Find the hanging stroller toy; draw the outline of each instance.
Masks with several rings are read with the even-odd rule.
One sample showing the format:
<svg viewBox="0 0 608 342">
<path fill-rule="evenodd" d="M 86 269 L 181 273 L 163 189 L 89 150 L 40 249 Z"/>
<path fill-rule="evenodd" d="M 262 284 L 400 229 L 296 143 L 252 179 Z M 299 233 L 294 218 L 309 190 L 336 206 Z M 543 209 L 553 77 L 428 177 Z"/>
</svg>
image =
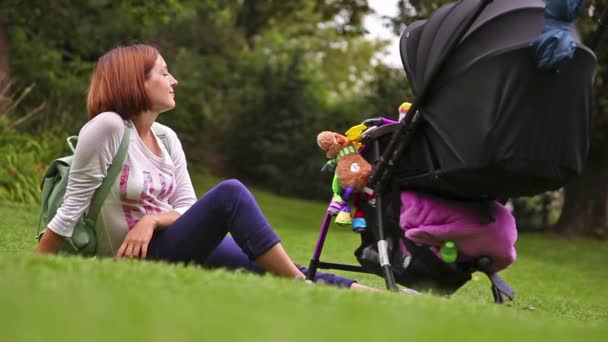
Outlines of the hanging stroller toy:
<svg viewBox="0 0 608 342">
<path fill-rule="evenodd" d="M 333 196 L 328 209 L 329 215 L 336 215 L 335 222 L 339 225 L 352 225 L 353 231 L 360 232 L 366 229 L 367 225 L 363 214 L 360 207 L 361 195 L 367 193 L 367 201 L 372 197 L 371 189 L 365 187 L 372 171 L 372 167 L 359 153 L 358 148 L 361 144 L 357 140 L 360 135 L 353 136 L 347 132 L 347 136 L 325 130 L 317 135 L 317 142 L 320 148 L 326 152 L 326 156 L 331 159 L 324 166 L 322 171 L 335 171 L 332 183 L 332 188 Z M 351 209 L 347 202 L 351 196 L 354 197 L 355 212 L 354 217 L 351 217 Z"/>
<path fill-rule="evenodd" d="M 361 233 L 361 246 L 354 252 L 361 266 L 322 262 L 320 257 L 332 214 L 325 215 L 307 276 L 313 280 L 318 267 L 376 274 L 384 277 L 388 290 L 398 290 L 397 283 L 420 291 L 431 290 L 444 294 L 452 294 L 470 280 L 472 272 L 481 271 L 489 277 L 495 302 L 502 303 L 505 296 L 512 300 L 515 292 L 496 274 L 516 260 L 514 245 L 517 233 L 512 215 L 499 201 L 508 197 L 527 196 L 559 188 L 581 173 L 590 145 L 591 96 L 597 63 L 594 53 L 583 44 L 573 24 L 568 24 L 581 9 L 580 1 L 502 0 L 463 0 L 445 5 L 434 12 L 428 20 L 417 21 L 408 26 L 400 38 L 400 52 L 405 71 L 416 100 L 409 106 L 402 106 L 403 116 L 398 122 L 383 118 L 367 119 L 357 143 L 362 143 L 361 154 L 374 168 L 366 187 L 373 190 L 374 202 L 361 201 L 361 209 L 368 227 Z"/>
</svg>

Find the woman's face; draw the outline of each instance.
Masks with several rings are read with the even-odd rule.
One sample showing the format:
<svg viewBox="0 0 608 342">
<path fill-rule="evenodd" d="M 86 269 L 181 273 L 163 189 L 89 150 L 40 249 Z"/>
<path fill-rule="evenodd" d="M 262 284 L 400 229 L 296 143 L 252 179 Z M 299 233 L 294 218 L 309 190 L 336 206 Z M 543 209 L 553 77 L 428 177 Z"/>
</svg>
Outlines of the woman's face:
<svg viewBox="0 0 608 342">
<path fill-rule="evenodd" d="M 178 83 L 176 79 L 169 73 L 167 65 L 162 57 L 159 54 L 154 66 L 150 72 L 149 78 L 145 81 L 146 92 L 151 104 L 151 110 L 159 113 L 173 109 L 175 107 L 174 90 Z"/>
</svg>

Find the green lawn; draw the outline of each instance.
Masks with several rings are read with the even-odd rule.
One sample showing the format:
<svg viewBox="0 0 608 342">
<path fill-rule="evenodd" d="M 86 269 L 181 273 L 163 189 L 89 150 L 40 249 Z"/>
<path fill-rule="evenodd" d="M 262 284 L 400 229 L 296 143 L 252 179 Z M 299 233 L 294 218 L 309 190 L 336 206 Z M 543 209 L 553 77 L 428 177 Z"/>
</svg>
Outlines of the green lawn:
<svg viewBox="0 0 608 342">
<path fill-rule="evenodd" d="M 608 245 L 589 241 L 570 241 L 533 235 L 523 235 L 518 242 L 518 261 L 502 274 L 517 291 L 516 301 L 511 305 L 493 305 L 486 276 L 476 277 L 450 299 L 428 295 L 414 296 L 386 292 L 366 293 L 316 286 L 268 276 L 260 277 L 240 272 L 234 273 L 147 262 L 120 262 L 59 257 L 37 257 L 32 255 L 37 214 L 37 208 L 0 202 L 0 341 L 123 341 L 292 341 L 296 340 L 331 341 L 444 341 L 608 341 L 608 297 L 601 291 L 608 287 Z M 281 236 L 288 251 L 297 262 L 308 263 L 326 204 L 278 197 L 259 191 L 254 192 L 262 208 Z M 354 234 L 336 227 L 331 230 L 323 257 L 329 261 L 356 262 L 352 255 L 359 238 Z M 383 287 L 383 279 L 368 275 L 354 275 L 364 284 Z M 209 178 L 194 178 L 199 190 L 211 185 Z"/>
</svg>

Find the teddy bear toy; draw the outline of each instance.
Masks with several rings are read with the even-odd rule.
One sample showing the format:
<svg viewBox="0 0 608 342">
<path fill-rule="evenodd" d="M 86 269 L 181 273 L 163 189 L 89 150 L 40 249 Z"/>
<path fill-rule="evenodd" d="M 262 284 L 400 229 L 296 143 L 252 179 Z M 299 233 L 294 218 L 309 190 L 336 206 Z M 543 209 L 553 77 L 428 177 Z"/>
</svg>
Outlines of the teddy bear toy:
<svg viewBox="0 0 608 342">
<path fill-rule="evenodd" d="M 367 225 L 359 205 L 362 194 L 369 197 L 370 193 L 366 187 L 367 182 L 372 172 L 372 166 L 360 155 L 356 146 L 356 142 L 351 141 L 345 136 L 338 133 L 327 131 L 323 131 L 317 135 L 317 144 L 322 150 L 326 152 L 326 157 L 330 159 L 323 167 L 322 171 L 334 171 L 334 177 L 332 183 L 332 188 L 333 196 L 327 211 L 332 215 L 336 215 L 335 222 L 339 225 L 352 225 L 353 230 L 359 232 L 365 230 Z M 351 210 L 347 203 L 352 194 L 354 197 L 355 211 L 354 220 L 351 215 Z"/>
</svg>

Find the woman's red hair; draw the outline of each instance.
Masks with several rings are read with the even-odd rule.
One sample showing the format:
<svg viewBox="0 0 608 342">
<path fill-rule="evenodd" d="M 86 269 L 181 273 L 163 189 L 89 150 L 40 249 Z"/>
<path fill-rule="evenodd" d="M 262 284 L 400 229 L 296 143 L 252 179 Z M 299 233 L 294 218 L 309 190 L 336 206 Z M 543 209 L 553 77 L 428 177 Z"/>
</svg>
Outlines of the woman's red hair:
<svg viewBox="0 0 608 342">
<path fill-rule="evenodd" d="M 114 48 L 102 56 L 98 61 L 92 75 L 88 93 L 87 104 L 88 117 L 91 119 L 100 113 L 108 111 L 116 112 L 124 119 L 129 119 L 133 116 L 150 109 L 151 105 L 145 91 L 145 82 L 159 55 L 159 51 L 156 47 L 145 44 L 133 44 Z"/>
</svg>

